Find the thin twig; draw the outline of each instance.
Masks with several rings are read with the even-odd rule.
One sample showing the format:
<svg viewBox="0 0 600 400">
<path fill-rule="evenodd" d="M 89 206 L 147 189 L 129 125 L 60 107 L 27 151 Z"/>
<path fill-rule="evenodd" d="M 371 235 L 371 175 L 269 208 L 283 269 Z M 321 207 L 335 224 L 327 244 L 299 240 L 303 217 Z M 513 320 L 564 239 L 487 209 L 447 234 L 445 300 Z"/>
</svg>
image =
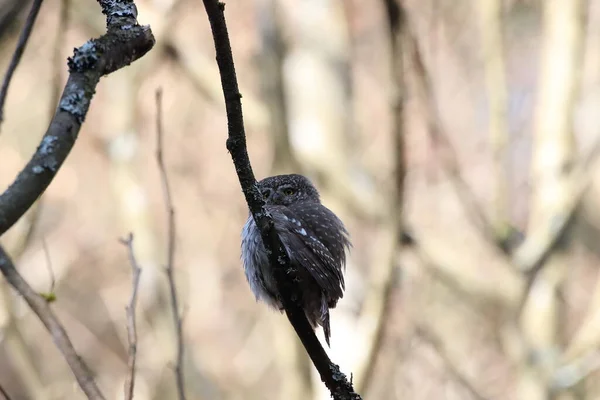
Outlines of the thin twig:
<svg viewBox="0 0 600 400">
<path fill-rule="evenodd" d="M 50 334 L 55 344 L 63 355 L 76 378 L 81 388 L 89 399 L 105 399 L 95 382 L 92 374 L 82 358 L 77 354 L 69 337 L 63 326 L 53 312 L 45 298 L 36 293 L 22 277 L 16 269 L 11 259 L 0 245 L 0 270 L 7 280 L 17 291 L 22 296 L 44 325 Z"/>
<path fill-rule="evenodd" d="M 129 372 L 124 385 L 125 400 L 133 400 L 135 381 L 137 346 L 136 304 L 140 278 L 141 274 L 141 269 L 136 259 L 133 247 L 133 235 L 131 232 L 127 239 L 120 239 L 121 243 L 128 247 L 128 256 L 132 270 L 132 291 L 129 303 L 126 307 L 127 328 L 128 346 L 128 364 Z"/>
<path fill-rule="evenodd" d="M 4 398 L 4 400 L 11 400 L 11 398 L 7 392 L 0 383 L 0 393 Z"/>
<path fill-rule="evenodd" d="M 247 151 L 245 131 L 242 111 L 241 100 L 224 12 L 225 4 L 216 0 L 203 0 L 212 31 L 225 102 L 228 124 L 228 137 L 226 145 L 231 155 L 242 190 L 251 213 L 260 231 L 263 243 L 267 251 L 283 306 L 289 320 L 303 344 L 308 354 L 333 398 L 337 400 L 361 399 L 338 366 L 331 361 L 312 329 L 300 304 L 301 294 L 293 280 L 297 277 L 297 271 L 291 263 L 282 243 L 275 229 L 271 216 L 265 209 L 265 203 L 258 189 Z"/>
<path fill-rule="evenodd" d="M 174 276 L 174 261 L 176 241 L 175 240 L 176 236 L 175 213 L 173 205 L 171 191 L 163 155 L 163 138 L 162 115 L 162 89 L 156 90 L 156 116 L 157 144 L 156 157 L 160 172 L 164 200 L 167 208 L 168 236 L 167 250 L 168 252 L 166 270 L 170 292 L 172 312 L 176 331 L 177 349 L 175 368 L 176 383 L 178 392 L 178 398 L 182 400 L 186 399 L 185 390 L 183 365 L 184 347 L 182 328 L 182 318 L 179 311 L 178 296 Z"/>
<path fill-rule="evenodd" d="M 17 45 L 10 63 L 5 75 L 3 83 L 0 89 L 0 123 L 4 120 L 4 106 L 10 83 L 13 75 L 20 61 L 25 49 L 37 17 L 43 0 L 34 0 L 24 26 L 19 37 Z"/>
<path fill-rule="evenodd" d="M 53 46 L 54 46 L 51 64 L 52 74 L 52 85 L 50 101 L 50 114 L 52 116 L 58 104 L 60 97 L 61 77 L 63 57 L 62 52 L 66 34 L 69 24 L 69 6 L 70 0 L 60 0 L 59 19 L 57 26 L 56 34 Z"/>
<path fill-rule="evenodd" d="M 56 283 L 50 255 L 46 240 L 42 238 L 42 244 L 46 260 L 46 264 L 49 274 L 51 281 L 50 288 L 48 292 L 49 294 L 53 294 L 55 289 L 55 283 Z"/>
</svg>

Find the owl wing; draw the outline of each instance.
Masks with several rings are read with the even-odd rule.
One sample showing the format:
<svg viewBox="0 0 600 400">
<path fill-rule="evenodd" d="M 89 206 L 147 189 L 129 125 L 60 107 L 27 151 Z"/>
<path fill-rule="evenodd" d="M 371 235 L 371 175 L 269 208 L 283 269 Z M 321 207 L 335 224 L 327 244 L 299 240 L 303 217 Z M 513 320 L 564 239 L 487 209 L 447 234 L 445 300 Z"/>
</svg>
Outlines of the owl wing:
<svg viewBox="0 0 600 400">
<path fill-rule="evenodd" d="M 346 258 L 345 249 L 352 247 L 349 238 L 349 234 L 341 220 L 330 210 L 326 207 L 319 203 L 308 203 L 293 205 L 290 208 L 296 215 L 300 215 L 303 223 L 306 224 L 320 242 L 326 247 L 337 262 L 336 267 L 341 271 L 345 266 Z"/>
<path fill-rule="evenodd" d="M 289 255 L 292 260 L 302 267 L 306 269 L 329 298 L 335 301 L 343 296 L 344 282 L 342 271 L 345 261 L 344 247 L 349 245 L 346 231 L 341 222 L 333 213 L 323 206 L 318 204 L 294 205 L 287 207 L 274 206 L 272 212 L 274 223 L 284 245 L 289 249 L 294 249 L 293 253 Z"/>
</svg>

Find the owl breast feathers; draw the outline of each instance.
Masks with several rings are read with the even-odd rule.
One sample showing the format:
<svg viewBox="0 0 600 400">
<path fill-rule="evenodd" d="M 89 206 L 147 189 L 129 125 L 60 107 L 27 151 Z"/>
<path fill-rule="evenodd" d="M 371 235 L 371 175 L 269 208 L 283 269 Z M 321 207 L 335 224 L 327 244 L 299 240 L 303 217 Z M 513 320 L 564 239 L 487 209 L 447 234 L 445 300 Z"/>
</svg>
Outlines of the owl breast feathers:
<svg viewBox="0 0 600 400">
<path fill-rule="evenodd" d="M 343 297 L 343 291 L 345 287 L 343 274 L 346 259 L 345 250 L 351 246 L 348 233 L 340 219 L 332 212 L 320 203 L 318 192 L 306 177 L 299 175 L 281 175 L 267 178 L 259 182 L 259 188 L 265 197 L 267 210 L 273 218 L 275 228 L 298 275 L 298 283 L 302 298 L 302 306 L 309 321 L 314 328 L 321 324 L 328 345 L 330 336 L 329 309 L 335 307 L 339 299 Z M 261 300 L 279 310 L 283 310 L 274 276 L 258 229 L 251 214 L 242 230 L 242 257 L 246 277 L 257 300 Z"/>
</svg>

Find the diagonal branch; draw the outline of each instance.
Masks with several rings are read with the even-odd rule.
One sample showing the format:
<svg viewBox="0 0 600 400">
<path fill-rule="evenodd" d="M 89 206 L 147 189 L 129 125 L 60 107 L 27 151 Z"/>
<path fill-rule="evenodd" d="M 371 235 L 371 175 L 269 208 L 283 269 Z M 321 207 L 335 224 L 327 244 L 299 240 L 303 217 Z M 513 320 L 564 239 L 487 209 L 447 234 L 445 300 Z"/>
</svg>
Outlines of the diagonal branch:
<svg viewBox="0 0 600 400">
<path fill-rule="evenodd" d="M 76 352 L 64 328 L 53 312 L 48 303 L 43 297 L 34 291 L 18 272 L 11 260 L 2 247 L 0 247 L 0 270 L 8 281 L 26 301 L 30 307 L 36 314 L 51 335 L 54 342 L 64 357 L 76 378 L 81 388 L 89 399 L 105 399 L 95 382 L 91 372 L 83 360 Z"/>
<path fill-rule="evenodd" d="M 331 361 L 315 335 L 299 303 L 301 296 L 293 282 L 298 273 L 292 265 L 276 231 L 271 217 L 264 207 L 265 203 L 258 189 L 247 151 L 241 101 L 228 33 L 224 15 L 224 4 L 216 0 L 203 0 L 211 27 L 216 50 L 216 57 L 219 68 L 225 101 L 228 123 L 228 132 L 227 147 L 232 157 L 241 187 L 252 215 L 260 231 L 263 242 L 269 255 L 269 261 L 272 266 L 284 309 L 289 320 L 294 328 L 322 379 L 334 399 L 357 399 L 361 398 L 354 390 L 351 384 L 337 366 Z"/>
<path fill-rule="evenodd" d="M 72 149 L 88 110 L 96 87 L 101 77 L 128 65 L 141 57 L 154 46 L 154 38 L 149 26 L 139 26 L 136 19 L 137 13 L 135 5 L 131 0 L 98 0 L 107 19 L 107 33 L 100 38 L 90 40 L 74 51 L 74 55 L 69 60 L 69 77 L 53 119 L 36 152 L 8 189 L 0 197 L 0 236 L 4 233 L 25 213 L 48 186 Z"/>
<path fill-rule="evenodd" d="M 11 400 L 11 398 L 4 388 L 3 388 L 1 384 L 0 385 L 0 395 L 1 393 L 4 399 L 5 400 Z"/>
<path fill-rule="evenodd" d="M 29 38 L 36 20 L 43 0 L 34 0 L 22 31 L 19 37 L 17 45 L 5 75 L 4 80 L 0 89 L 0 125 L 4 118 L 4 106 L 12 77 L 20 61 L 26 47 Z"/>
</svg>

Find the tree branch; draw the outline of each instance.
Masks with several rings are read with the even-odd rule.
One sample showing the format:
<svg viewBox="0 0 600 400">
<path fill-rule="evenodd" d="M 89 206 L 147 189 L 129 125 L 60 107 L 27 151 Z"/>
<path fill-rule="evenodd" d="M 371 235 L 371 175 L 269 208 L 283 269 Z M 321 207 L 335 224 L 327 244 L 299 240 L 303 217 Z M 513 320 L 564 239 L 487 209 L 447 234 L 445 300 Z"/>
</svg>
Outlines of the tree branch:
<svg viewBox="0 0 600 400">
<path fill-rule="evenodd" d="M 167 259 L 166 271 L 170 293 L 171 305 L 171 309 L 174 321 L 176 333 L 177 347 L 175 370 L 176 383 L 178 394 L 178 400 L 186 400 L 183 367 L 184 343 L 183 344 L 182 319 L 180 314 L 177 290 L 173 274 L 176 237 L 175 215 L 170 186 L 163 155 L 162 103 L 162 92 L 159 88 L 156 92 L 156 102 L 157 112 L 156 117 L 157 139 L 157 144 L 156 157 L 160 173 L 164 199 L 167 210 L 168 227 L 167 250 L 168 254 Z"/>
<path fill-rule="evenodd" d="M 128 65 L 141 57 L 154 46 L 154 38 L 149 26 L 139 26 L 136 19 L 137 11 L 134 3 L 130 0 L 99 0 L 103 12 L 107 17 L 107 33 L 100 38 L 90 40 L 74 51 L 73 57 L 69 58 L 69 77 L 54 117 L 36 152 L 8 189 L 0 197 L 0 236 L 4 233 L 25 213 L 48 186 L 72 149 L 88 110 L 96 87 L 101 77 Z"/>
<path fill-rule="evenodd" d="M 338 366 L 331 361 L 315 335 L 300 305 L 301 295 L 293 281 L 297 276 L 297 271 L 292 265 L 276 231 L 271 217 L 266 210 L 264 201 L 258 189 L 247 151 L 241 101 L 224 13 L 224 4 L 216 0 L 203 0 L 211 27 L 216 50 L 216 57 L 219 68 L 225 101 L 228 123 L 228 138 L 226 144 L 231 156 L 250 211 L 259 229 L 272 266 L 283 306 L 289 319 L 321 377 L 334 399 L 361 399 Z"/>
<path fill-rule="evenodd" d="M 3 388 L 1 384 L 0 385 L 0 393 L 4 398 L 4 400 L 11 400 L 11 398 L 4 388 Z"/>
<path fill-rule="evenodd" d="M 0 270 L 8 281 L 26 301 L 30 307 L 36 314 L 51 335 L 54 342 L 63 355 L 76 378 L 81 388 L 89 399 L 104 399 L 103 395 L 100 391 L 94 380 L 93 376 L 86 364 L 76 352 L 64 328 L 57 318 L 46 300 L 40 295 L 34 291 L 18 272 L 8 255 L 0 245 Z"/>
<path fill-rule="evenodd" d="M 129 303 L 126 307 L 128 346 L 128 367 L 129 369 L 124 388 L 125 400 L 133 400 L 135 381 L 136 363 L 137 349 L 137 335 L 136 312 L 137 297 L 141 273 L 141 269 L 136 259 L 133 247 L 133 235 L 131 232 L 127 239 L 121 239 L 121 243 L 127 247 L 129 260 L 132 270 L 132 291 Z"/>
<path fill-rule="evenodd" d="M 401 245 L 400 235 L 402 230 L 404 201 L 405 179 L 407 169 L 405 149 L 405 102 L 405 76 L 403 40 L 406 14 L 404 8 L 395 0 L 383 0 L 388 24 L 390 68 L 390 85 L 393 89 L 393 95 L 390 110 L 393 122 L 393 129 L 394 157 L 395 165 L 393 190 L 390 194 L 389 205 L 385 212 L 388 221 L 382 229 L 385 233 L 382 239 L 378 241 L 378 251 L 369 269 L 371 278 L 369 282 L 371 289 L 363 302 L 363 311 L 360 316 L 366 320 L 370 320 L 367 326 L 372 325 L 371 329 L 367 329 L 368 335 L 366 355 L 360 367 L 355 374 L 357 387 L 363 394 L 367 395 L 374 376 L 378 358 L 385 341 L 385 329 L 388 323 L 392 307 L 391 303 L 396 286 L 396 280 L 393 276 L 397 269 L 396 257 Z"/>
<path fill-rule="evenodd" d="M 74 56 L 68 60 L 69 77 L 53 119 L 40 145 L 31 159 L 15 180 L 0 197 L 0 235 L 6 232 L 32 205 L 48 186 L 65 160 L 73 146 L 86 115 L 97 84 L 100 78 L 123 67 L 140 58 L 154 46 L 154 38 L 149 26 L 139 26 L 136 19 L 137 10 L 132 0 L 99 0 L 103 12 L 107 17 L 107 33 L 100 38 L 90 40 L 74 51 Z M 104 399 L 87 366 L 76 352 L 64 328 L 54 314 L 47 301 L 33 290 L 17 271 L 4 249 L 0 247 L 0 270 L 7 280 L 25 300 L 50 333 L 54 342 L 65 358 L 83 391 L 89 399 Z"/>
<path fill-rule="evenodd" d="M 43 0 L 34 0 L 24 26 L 19 37 L 17 45 L 13 54 L 13 56 L 6 72 L 2 86 L 0 90 L 0 125 L 4 118 L 4 106 L 12 77 L 20 61 L 26 47 L 29 38 L 36 20 Z"/>
</svg>

